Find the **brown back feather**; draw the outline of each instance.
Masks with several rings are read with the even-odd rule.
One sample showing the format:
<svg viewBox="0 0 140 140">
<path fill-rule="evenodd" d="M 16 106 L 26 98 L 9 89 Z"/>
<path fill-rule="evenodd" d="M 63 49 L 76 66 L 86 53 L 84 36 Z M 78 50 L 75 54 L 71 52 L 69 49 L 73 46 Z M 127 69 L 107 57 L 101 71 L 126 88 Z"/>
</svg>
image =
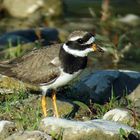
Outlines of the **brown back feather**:
<svg viewBox="0 0 140 140">
<path fill-rule="evenodd" d="M 58 66 L 50 62 L 56 57 L 58 57 L 59 52 L 61 44 L 55 44 L 57 45 L 53 45 L 47 48 L 45 48 L 34 50 L 23 56 L 19 58 L 13 60 L 7 64 L 6 64 L 3 66 L 0 65 L 0 73 L 8 76 L 16 78 L 25 82 L 31 83 L 35 84 L 46 83 L 50 81 L 59 76 L 60 72 Z"/>
</svg>

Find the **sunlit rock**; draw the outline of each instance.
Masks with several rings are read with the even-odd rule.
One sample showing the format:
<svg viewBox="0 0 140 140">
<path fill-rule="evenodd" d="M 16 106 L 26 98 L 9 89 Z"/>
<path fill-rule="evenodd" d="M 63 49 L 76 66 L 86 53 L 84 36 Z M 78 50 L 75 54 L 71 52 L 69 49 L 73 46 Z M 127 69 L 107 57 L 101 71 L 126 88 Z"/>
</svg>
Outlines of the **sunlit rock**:
<svg viewBox="0 0 140 140">
<path fill-rule="evenodd" d="M 127 132 L 133 131 L 137 131 L 130 127 L 129 126 L 114 122 L 102 120 L 94 120 L 82 122 L 80 121 L 74 121 L 63 119 L 50 117 L 46 117 L 48 118 L 45 118 L 41 121 L 39 129 L 49 134 L 56 134 L 57 136 L 60 135 L 63 139 L 64 140 L 88 140 L 86 139 L 93 140 L 91 139 L 101 140 L 105 139 L 110 140 L 119 140 L 120 138 L 120 133 L 119 135 L 120 128 Z"/>
<path fill-rule="evenodd" d="M 16 129 L 15 124 L 12 122 L 4 120 L 1 120 L 0 123 L 0 140 L 5 140 L 5 138 L 14 133 Z"/>
<path fill-rule="evenodd" d="M 30 14 L 34 13 L 38 8 L 42 7 L 44 3 L 43 0 L 23 0 L 25 1 L 17 0 L 11 0 L 13 1 L 9 0 L 4 0 L 3 3 L 3 5 L 7 10 L 11 16 L 19 18 L 25 18 L 30 16 Z"/>
<path fill-rule="evenodd" d="M 135 102 L 139 100 L 140 100 L 140 83 L 132 93 L 129 93 L 131 94 L 126 97 L 133 102 Z"/>
<path fill-rule="evenodd" d="M 113 109 L 104 114 L 103 119 L 105 120 L 109 120 L 122 123 L 131 125 L 131 127 L 134 123 L 134 121 L 133 112 L 127 109 L 116 108 L 114 109 Z"/>
<path fill-rule="evenodd" d="M 129 93 L 131 94 L 127 96 L 127 97 L 133 104 L 135 108 L 135 111 L 136 117 L 140 116 L 140 83 L 132 93 Z"/>
<path fill-rule="evenodd" d="M 54 18 L 59 17 L 60 18 L 63 14 L 63 1 L 61 0 L 48 0 L 43 2 L 45 3 L 44 6 L 44 10 L 43 8 L 44 12 L 44 15 L 47 17 L 56 17 Z"/>
<path fill-rule="evenodd" d="M 52 137 L 43 132 L 39 131 L 35 130 L 37 131 L 22 131 L 15 133 L 4 140 L 53 140 Z"/>
</svg>

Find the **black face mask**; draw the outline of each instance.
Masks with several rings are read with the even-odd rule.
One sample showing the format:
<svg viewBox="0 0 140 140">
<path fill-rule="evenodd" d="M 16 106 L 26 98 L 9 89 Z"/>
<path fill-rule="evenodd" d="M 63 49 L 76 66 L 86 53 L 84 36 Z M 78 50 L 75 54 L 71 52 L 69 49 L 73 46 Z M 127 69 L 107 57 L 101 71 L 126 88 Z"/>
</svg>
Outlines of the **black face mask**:
<svg viewBox="0 0 140 140">
<path fill-rule="evenodd" d="M 92 37 L 94 37 L 94 35 L 90 33 L 88 33 L 82 38 L 80 38 L 74 41 L 69 41 L 65 44 L 68 46 L 69 46 L 69 48 L 77 50 L 84 50 L 90 47 L 92 45 L 90 44 L 86 45 L 88 44 L 82 45 L 85 43 Z"/>
</svg>

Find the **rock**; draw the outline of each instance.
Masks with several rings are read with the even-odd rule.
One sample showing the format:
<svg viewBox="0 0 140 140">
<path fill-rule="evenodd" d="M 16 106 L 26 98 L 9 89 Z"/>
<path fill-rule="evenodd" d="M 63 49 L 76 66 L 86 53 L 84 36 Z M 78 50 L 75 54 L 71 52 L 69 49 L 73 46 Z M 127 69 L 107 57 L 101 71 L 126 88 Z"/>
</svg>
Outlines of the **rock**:
<svg viewBox="0 0 140 140">
<path fill-rule="evenodd" d="M 57 104 L 59 116 L 65 117 L 63 116 L 68 115 L 74 110 L 74 105 L 66 100 L 63 99 L 63 100 L 57 98 L 57 103 L 56 101 Z M 49 97 L 47 97 L 47 108 L 53 110 L 52 99 Z"/>
<path fill-rule="evenodd" d="M 0 39 L 0 49 L 2 49 L 6 46 L 8 45 L 15 46 L 19 45 L 20 44 L 30 43 L 32 42 L 39 41 L 43 46 L 45 45 L 49 45 L 53 43 L 53 42 L 57 42 L 59 39 L 58 35 L 58 31 L 56 29 L 52 28 L 42 28 L 38 29 L 34 29 L 20 30 L 15 31 L 6 33 L 1 36 Z"/>
<path fill-rule="evenodd" d="M 136 15 L 132 14 L 129 14 L 124 17 L 119 18 L 118 20 L 119 22 L 127 24 L 131 26 L 136 26 L 140 24 L 140 17 Z"/>
<path fill-rule="evenodd" d="M 133 126 L 135 122 L 134 123 L 134 118 L 132 114 L 133 114 L 132 111 L 131 111 L 127 109 L 116 108 L 114 109 L 113 109 L 109 111 L 106 113 L 105 114 L 103 117 L 104 120 L 109 120 L 122 123 L 126 124 L 130 124 L 128 125 Z"/>
<path fill-rule="evenodd" d="M 137 102 L 135 101 L 140 100 L 140 84 L 139 84 L 134 91 L 127 96 L 127 98 L 133 102 Z"/>
<path fill-rule="evenodd" d="M 59 18 L 60 19 L 62 17 L 63 13 L 63 1 L 59 0 L 48 0 L 43 2 L 45 3 L 43 7 L 43 12 L 44 12 L 46 17 L 53 18 L 51 17 L 55 18 Z M 55 6 L 54 4 L 55 2 Z"/>
<path fill-rule="evenodd" d="M 39 129 L 49 134 L 60 135 L 63 139 L 64 140 L 73 140 L 71 139 L 78 140 L 90 140 L 94 139 L 99 140 L 119 140 L 120 138 L 120 133 L 119 135 L 120 128 L 127 132 L 133 131 L 137 131 L 132 128 L 126 125 L 121 124 L 119 123 L 108 121 L 98 119 L 96 120 L 87 121 L 83 122 L 79 121 L 74 121 L 63 119 L 50 117 L 46 117 L 48 118 L 45 118 L 41 121 Z"/>
<path fill-rule="evenodd" d="M 135 102 L 134 101 L 134 106 L 135 108 L 134 109 L 136 117 L 136 119 L 137 117 L 139 121 L 140 115 L 140 99 L 138 100 Z"/>
<path fill-rule="evenodd" d="M 44 3 L 43 0 L 23 0 L 25 1 L 16 0 L 10 1 L 12 0 L 4 0 L 3 3 L 3 5 L 7 10 L 11 16 L 19 18 L 24 18 L 28 17 L 33 13 L 39 8 L 43 6 Z"/>
<path fill-rule="evenodd" d="M 35 130 L 37 131 L 22 131 L 15 133 L 4 140 L 53 140 L 52 137 L 43 132 L 39 131 Z"/>
<path fill-rule="evenodd" d="M 140 84 L 139 84 L 134 91 L 127 96 L 127 98 L 131 101 L 135 108 L 135 115 L 138 117 L 140 117 Z"/>
<path fill-rule="evenodd" d="M 92 119 L 90 118 L 94 116 L 93 115 L 90 109 L 87 105 L 82 102 L 78 101 L 73 101 L 73 102 L 75 105 L 75 114 L 74 112 L 73 116 L 69 116 L 75 120 L 77 120 L 86 121 Z"/>
<path fill-rule="evenodd" d="M 68 97 L 66 98 L 71 98 L 75 100 L 78 100 L 83 102 L 88 103 L 91 98 L 93 101 L 94 102 L 104 104 L 102 103 L 108 102 L 112 95 L 112 93 L 114 97 L 121 97 L 127 94 L 130 94 L 137 86 L 140 82 L 140 73 L 135 71 L 123 70 L 100 70 L 102 71 L 98 71 L 94 72 L 83 78 L 78 82 L 72 86 L 71 91 L 65 92 L 64 96 Z"/>
<path fill-rule="evenodd" d="M 140 140 L 140 134 L 136 132 L 131 131 L 133 132 L 129 133 L 128 138 L 127 136 L 128 140 Z"/>
<path fill-rule="evenodd" d="M 25 91 L 27 91 L 27 89 L 34 91 L 39 91 L 39 87 L 29 84 L 28 84 L 16 79 L 3 75 L 0 74 L 0 94 L 4 94 L 15 93 L 17 91 L 22 91 L 20 90 Z"/>
<path fill-rule="evenodd" d="M 26 19 L 22 19 L 22 20 L 18 18 L 7 18 L 7 16 L 3 16 L 5 17 L 1 18 L 0 27 L 1 28 L 0 33 L 3 34 L 3 33 L 12 31 L 21 30 L 36 28 L 38 25 L 39 27 L 41 23 L 42 25 L 42 15 L 41 17 L 40 12 L 36 12 L 38 13 L 35 13 L 30 17 Z"/>
<path fill-rule="evenodd" d="M 5 140 L 5 138 L 12 134 L 13 134 L 16 129 L 15 124 L 12 122 L 4 120 L 1 120 L 0 123 L 0 140 Z"/>
</svg>

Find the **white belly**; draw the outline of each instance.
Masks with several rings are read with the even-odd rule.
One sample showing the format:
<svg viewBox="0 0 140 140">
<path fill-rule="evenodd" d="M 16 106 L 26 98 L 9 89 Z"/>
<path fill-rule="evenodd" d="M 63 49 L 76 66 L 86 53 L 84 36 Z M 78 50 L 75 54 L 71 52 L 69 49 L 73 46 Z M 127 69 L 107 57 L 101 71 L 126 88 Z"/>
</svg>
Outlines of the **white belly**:
<svg viewBox="0 0 140 140">
<path fill-rule="evenodd" d="M 75 78 L 80 74 L 81 70 L 79 70 L 79 71 L 72 74 L 69 74 L 62 71 L 61 72 L 60 76 L 57 78 L 55 82 L 51 84 L 45 85 L 45 82 L 44 85 L 42 83 L 41 88 L 44 94 L 46 94 L 47 90 L 50 89 L 56 89 L 57 88 L 65 85 Z"/>
</svg>

